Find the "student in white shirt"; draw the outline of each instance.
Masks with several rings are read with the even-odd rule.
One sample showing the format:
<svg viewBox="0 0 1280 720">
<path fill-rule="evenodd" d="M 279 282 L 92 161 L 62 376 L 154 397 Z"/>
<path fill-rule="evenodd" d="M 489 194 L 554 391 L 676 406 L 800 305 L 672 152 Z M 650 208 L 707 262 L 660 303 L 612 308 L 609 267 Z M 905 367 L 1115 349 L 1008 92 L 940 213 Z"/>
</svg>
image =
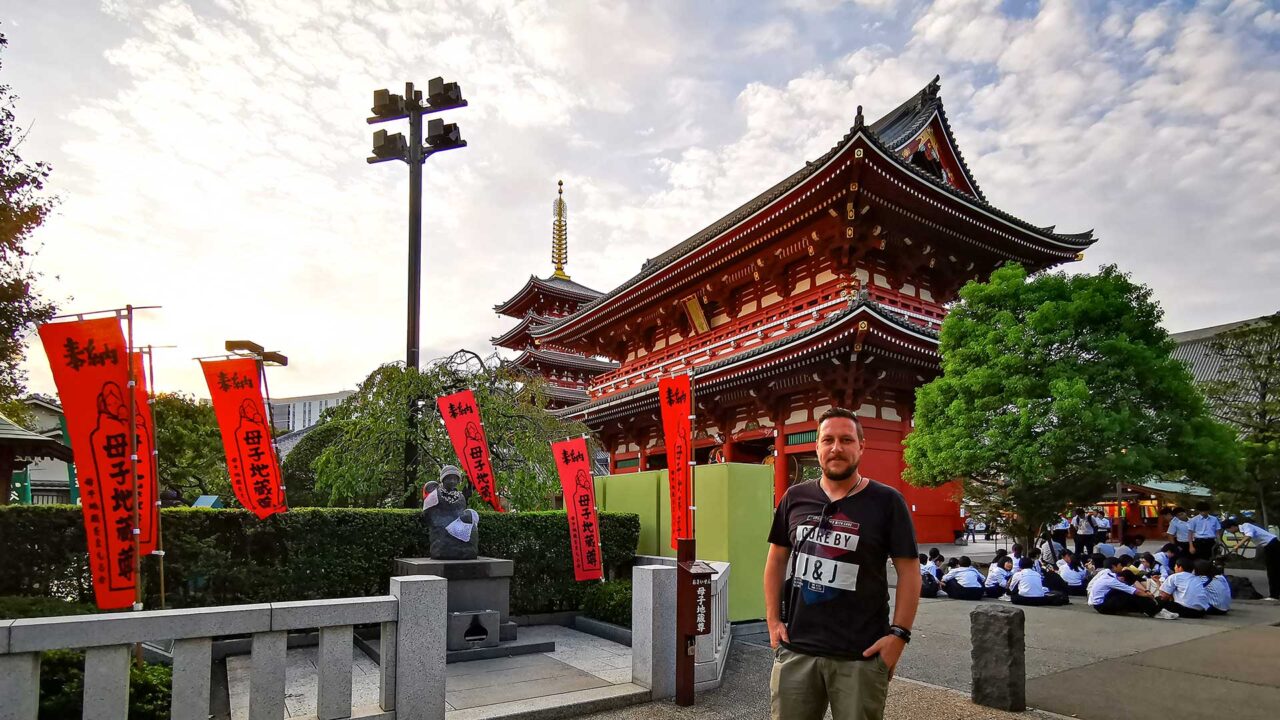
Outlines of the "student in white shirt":
<svg viewBox="0 0 1280 720">
<path fill-rule="evenodd" d="M 1013 559 L 1007 556 L 996 558 L 988 569 L 985 585 L 985 595 L 989 598 L 999 598 L 1006 594 L 1009 581 L 1013 573 Z"/>
<path fill-rule="evenodd" d="M 1106 566 L 1096 574 L 1087 586 L 1088 603 L 1100 614 L 1115 615 L 1131 613 L 1142 613 L 1152 617 L 1161 617 L 1162 611 L 1158 603 L 1146 590 L 1135 586 L 1133 575 L 1127 571 L 1121 570 L 1122 562 L 1114 557 L 1106 560 Z M 1162 617 L 1169 618 L 1176 617 L 1171 613 L 1165 613 Z"/>
<path fill-rule="evenodd" d="M 1229 612 L 1232 598 L 1229 584 L 1225 576 L 1219 573 L 1219 569 L 1214 563 L 1204 559 L 1197 559 L 1195 563 L 1195 577 L 1204 579 L 1204 586 L 1209 605 L 1206 611 L 1207 615 L 1224 615 Z"/>
<path fill-rule="evenodd" d="M 1203 618 L 1209 606 L 1208 596 L 1205 590 L 1203 578 L 1199 578 L 1192 573 L 1194 562 L 1190 557 L 1179 557 L 1175 564 L 1175 573 L 1164 579 L 1160 589 L 1160 599 L 1162 608 L 1176 614 L 1180 617 L 1190 619 Z"/>
<path fill-rule="evenodd" d="M 1114 545 L 1106 542 L 1098 543 L 1095 547 L 1095 552 L 1101 554 L 1105 557 L 1109 558 L 1117 556 L 1117 551 Z"/>
<path fill-rule="evenodd" d="M 1177 544 L 1182 554 L 1190 553 L 1191 529 L 1185 508 L 1175 507 L 1173 511 L 1173 515 L 1166 533 L 1172 542 Z"/>
<path fill-rule="evenodd" d="M 1264 560 L 1266 565 L 1269 589 L 1268 600 L 1275 601 L 1280 600 L 1280 542 L 1275 535 L 1260 526 L 1247 522 L 1241 523 L 1237 518 L 1229 518 L 1224 525 L 1224 529 L 1242 533 L 1248 537 L 1258 549 L 1257 557 Z"/>
<path fill-rule="evenodd" d="M 1075 515 L 1071 522 L 1075 537 L 1075 555 L 1087 555 L 1093 553 L 1096 540 L 1096 526 L 1092 516 L 1092 511 L 1088 514 L 1081 508 L 1077 508 Z"/>
<path fill-rule="evenodd" d="M 1065 592 L 1072 596 L 1086 596 L 1086 581 L 1089 574 L 1073 553 L 1067 552 L 1062 559 L 1058 561 L 1056 570 L 1057 574 L 1062 580 L 1065 586 Z"/>
<path fill-rule="evenodd" d="M 918 557 L 920 564 L 921 579 L 922 583 L 921 588 L 921 598 L 936 598 L 940 588 L 935 572 L 936 568 L 927 555 L 920 553 Z"/>
<path fill-rule="evenodd" d="M 967 556 L 960 556 L 957 567 L 949 571 L 940 581 L 949 598 L 965 600 L 981 600 L 984 595 L 983 586 L 986 579 L 976 568 L 972 567 L 972 560 Z"/>
<path fill-rule="evenodd" d="M 1192 533 L 1192 543 L 1191 552 L 1201 558 L 1212 559 L 1213 553 L 1216 543 L 1222 534 L 1223 528 L 1218 518 L 1209 514 L 1209 504 L 1202 502 L 1196 505 L 1197 515 L 1189 521 Z"/>
<path fill-rule="evenodd" d="M 1019 563 L 1019 569 L 1010 580 L 1011 601 L 1015 604 L 1032 606 L 1063 605 L 1069 604 L 1069 599 L 1065 593 L 1046 590 L 1042 581 L 1041 574 L 1035 570 L 1033 561 L 1029 558 L 1023 558 Z"/>
<path fill-rule="evenodd" d="M 1090 513 L 1093 517 L 1097 533 L 1095 537 L 1100 542 L 1105 542 L 1109 540 L 1110 532 L 1112 525 L 1111 521 L 1105 514 L 1100 512 L 1095 514 L 1091 510 Z"/>
<path fill-rule="evenodd" d="M 1176 559 L 1181 554 L 1179 547 L 1173 543 L 1166 543 L 1161 550 L 1153 555 L 1153 559 L 1160 565 L 1160 575 L 1165 578 L 1173 573 L 1173 566 Z"/>
</svg>

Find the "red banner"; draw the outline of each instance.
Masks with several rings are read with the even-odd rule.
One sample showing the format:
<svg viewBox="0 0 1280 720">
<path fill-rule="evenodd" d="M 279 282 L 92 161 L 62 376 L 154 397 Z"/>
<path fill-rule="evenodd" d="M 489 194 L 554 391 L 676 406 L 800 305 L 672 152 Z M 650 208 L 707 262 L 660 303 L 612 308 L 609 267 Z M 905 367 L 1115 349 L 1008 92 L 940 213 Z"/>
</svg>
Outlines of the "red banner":
<svg viewBox="0 0 1280 720">
<path fill-rule="evenodd" d="M 286 509 L 279 468 L 272 443 L 272 433 L 261 392 L 258 361 L 250 357 L 212 361 L 201 361 L 223 441 L 232 488 L 240 504 L 262 519 Z"/>
<path fill-rule="evenodd" d="M 41 325 L 39 332 L 61 400 L 78 478 L 96 602 L 100 610 L 128 609 L 135 600 L 137 547 L 134 537 L 134 511 L 137 498 L 130 458 L 128 394 L 127 348 L 118 317 Z M 144 484 L 152 478 L 139 478 Z"/>
<path fill-rule="evenodd" d="M 575 575 L 577 581 L 603 579 L 599 529 L 588 450 L 585 438 L 580 437 L 551 444 L 552 450 L 560 477 L 568 520 Z"/>
<path fill-rule="evenodd" d="M 693 527 L 690 508 L 692 498 L 691 491 L 692 461 L 693 457 L 690 419 L 692 403 L 691 383 L 688 373 L 659 380 L 659 395 L 669 478 L 671 511 L 671 548 L 676 549 L 678 538 L 693 538 Z"/>
<path fill-rule="evenodd" d="M 437 398 L 437 405 L 461 467 L 470 479 L 472 487 L 498 512 L 504 512 L 496 491 L 496 479 L 493 474 L 489 448 L 484 431 L 477 402 L 470 389 Z"/>
<path fill-rule="evenodd" d="M 148 396 L 148 382 L 142 353 L 135 352 L 133 356 L 134 374 L 137 381 L 135 388 L 135 401 L 137 412 L 137 447 L 139 467 L 140 552 L 145 555 L 157 550 L 157 535 L 159 520 L 158 470 L 154 442 L 154 422 Z"/>
</svg>

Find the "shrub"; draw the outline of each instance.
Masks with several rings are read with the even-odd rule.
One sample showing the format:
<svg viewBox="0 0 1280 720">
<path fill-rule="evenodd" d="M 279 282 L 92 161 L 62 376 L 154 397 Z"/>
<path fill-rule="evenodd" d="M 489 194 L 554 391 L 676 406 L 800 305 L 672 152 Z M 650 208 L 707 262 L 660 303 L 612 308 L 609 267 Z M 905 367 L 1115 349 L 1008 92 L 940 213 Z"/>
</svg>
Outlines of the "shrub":
<svg viewBox="0 0 1280 720">
<path fill-rule="evenodd" d="M 46 597 L 0 596 L 0 619 L 17 619 L 87 614 L 98 612 L 96 607 L 90 604 L 70 602 L 57 598 Z"/>
<path fill-rule="evenodd" d="M 632 622 L 631 612 L 632 608 L 632 586 L 629 580 L 614 580 L 592 585 L 586 591 L 583 603 L 583 611 L 588 617 L 629 628 Z"/>
<path fill-rule="evenodd" d="M 259 522 L 247 511 L 198 508 L 162 509 L 167 607 L 188 607 L 386 594 L 395 558 L 428 556 L 428 540 L 417 510 L 389 509 L 300 508 Z M 0 514 L 0 594 L 50 596 L 93 603 L 80 509 L 74 506 L 4 506 Z M 588 584 L 574 581 L 566 515 L 562 512 L 480 513 L 480 554 L 515 560 L 510 607 L 515 615 L 580 609 Z M 638 540 L 639 520 L 635 514 L 601 513 L 600 522 L 604 564 L 610 575 L 629 566 Z M 144 559 L 144 587 L 148 607 L 158 607 L 158 576 L 155 558 Z"/>
<path fill-rule="evenodd" d="M 84 653 L 68 650 L 57 650 L 42 653 L 40 680 L 40 716 L 46 718 L 73 718 L 82 716 Z M 168 666 L 146 663 L 141 669 L 131 662 L 130 667 L 129 718 L 133 720 L 165 720 L 170 717 L 170 692 L 172 672 Z"/>
</svg>

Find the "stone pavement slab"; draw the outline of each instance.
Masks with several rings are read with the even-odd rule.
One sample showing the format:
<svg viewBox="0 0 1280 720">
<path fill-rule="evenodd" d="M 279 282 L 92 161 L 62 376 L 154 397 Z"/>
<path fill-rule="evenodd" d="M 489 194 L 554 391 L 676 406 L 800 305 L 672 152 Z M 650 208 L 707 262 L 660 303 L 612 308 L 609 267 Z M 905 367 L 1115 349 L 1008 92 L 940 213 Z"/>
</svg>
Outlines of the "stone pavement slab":
<svg viewBox="0 0 1280 720">
<path fill-rule="evenodd" d="M 476 672 L 446 679 L 446 701 L 450 709 L 464 709 L 560 694 L 611 685 L 608 681 L 545 655 L 535 655 L 537 662 L 519 668 L 483 667 Z M 494 661 L 482 660 L 468 664 L 483 666 Z"/>
<path fill-rule="evenodd" d="M 1093 720 L 1122 716 L 1129 720 L 1166 720 L 1171 717 L 1211 717 L 1222 710 L 1234 720 L 1272 720 L 1280 715 L 1280 628 L 1264 626 L 1233 630 L 1028 680 L 1028 702 L 1057 713 Z M 1133 694 L 1132 688 L 1159 687 L 1163 692 Z"/>
</svg>

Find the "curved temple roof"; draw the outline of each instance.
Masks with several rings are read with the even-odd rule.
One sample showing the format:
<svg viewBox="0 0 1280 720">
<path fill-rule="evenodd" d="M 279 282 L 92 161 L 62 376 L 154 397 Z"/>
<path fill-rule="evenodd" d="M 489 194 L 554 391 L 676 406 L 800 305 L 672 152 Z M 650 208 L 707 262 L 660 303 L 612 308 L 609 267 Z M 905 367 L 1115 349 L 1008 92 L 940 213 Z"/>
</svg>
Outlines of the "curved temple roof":
<svg viewBox="0 0 1280 720">
<path fill-rule="evenodd" d="M 534 330 L 534 338 L 549 338 L 606 305 L 677 260 L 700 248 L 779 199 L 824 168 L 858 138 L 863 138 L 897 166 L 943 194 L 1031 237 L 1045 246 L 1074 253 L 1085 250 L 1097 240 L 1090 231 L 1079 233 L 1058 233 L 1053 226 L 1039 227 L 1002 211 L 986 202 L 962 157 L 951 133 L 939 93 L 939 78 L 935 78 L 913 97 L 868 127 L 859 113 L 848 133 L 825 154 L 696 234 L 645 263 L 637 274 L 613 290 L 580 307 L 572 314 Z M 967 180 L 977 193 L 976 197 L 956 188 L 899 156 L 897 150 L 930 122 L 937 115 Z"/>
<path fill-rule="evenodd" d="M 544 278 L 539 278 L 531 274 L 526 284 L 509 299 L 503 303 L 493 306 L 496 312 L 505 314 L 508 310 L 517 306 L 523 302 L 530 293 L 540 290 L 549 294 L 575 300 L 586 301 L 595 300 L 604 294 L 568 279 L 551 276 Z"/>
</svg>

